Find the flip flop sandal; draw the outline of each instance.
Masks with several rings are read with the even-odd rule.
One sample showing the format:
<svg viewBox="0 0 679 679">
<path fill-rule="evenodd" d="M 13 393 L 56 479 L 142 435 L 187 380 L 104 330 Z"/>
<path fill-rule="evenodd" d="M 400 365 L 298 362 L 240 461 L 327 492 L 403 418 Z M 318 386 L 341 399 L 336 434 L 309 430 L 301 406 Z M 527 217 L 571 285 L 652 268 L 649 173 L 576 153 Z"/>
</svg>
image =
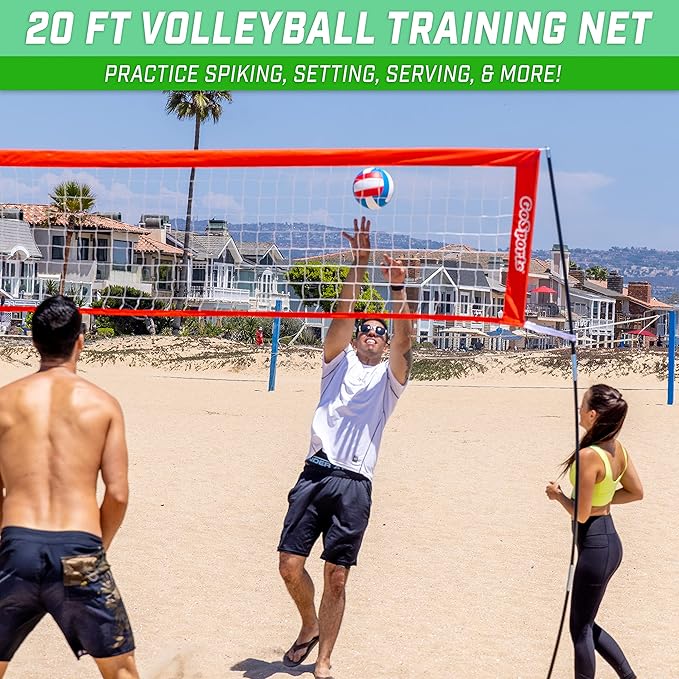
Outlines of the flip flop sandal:
<svg viewBox="0 0 679 679">
<path fill-rule="evenodd" d="M 319 636 L 315 636 L 310 640 L 306 642 L 293 644 L 292 648 L 286 652 L 283 658 L 283 664 L 287 667 L 296 667 L 302 663 L 309 655 L 319 641 Z M 291 659 L 290 655 L 302 650 L 306 648 L 306 652 L 298 660 L 294 661 Z"/>
</svg>

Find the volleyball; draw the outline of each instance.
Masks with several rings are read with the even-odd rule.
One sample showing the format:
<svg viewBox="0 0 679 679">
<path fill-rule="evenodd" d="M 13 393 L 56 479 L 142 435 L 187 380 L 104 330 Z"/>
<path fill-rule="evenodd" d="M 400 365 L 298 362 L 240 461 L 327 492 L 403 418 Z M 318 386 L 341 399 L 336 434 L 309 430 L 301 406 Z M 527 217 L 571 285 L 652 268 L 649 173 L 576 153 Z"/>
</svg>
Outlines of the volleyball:
<svg viewBox="0 0 679 679">
<path fill-rule="evenodd" d="M 363 170 L 354 178 L 353 189 L 354 196 L 361 206 L 372 210 L 376 210 L 383 207 L 389 203 L 393 196 L 394 184 L 393 180 L 389 173 L 382 169 L 371 167 Z"/>
</svg>

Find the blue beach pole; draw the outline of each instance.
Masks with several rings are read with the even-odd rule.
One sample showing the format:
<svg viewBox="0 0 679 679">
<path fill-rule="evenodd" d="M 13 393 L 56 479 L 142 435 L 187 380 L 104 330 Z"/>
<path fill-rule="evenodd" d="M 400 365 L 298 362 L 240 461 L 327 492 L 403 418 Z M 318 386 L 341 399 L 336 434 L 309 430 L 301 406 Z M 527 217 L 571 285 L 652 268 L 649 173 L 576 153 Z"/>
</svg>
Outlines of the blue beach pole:
<svg viewBox="0 0 679 679">
<path fill-rule="evenodd" d="M 676 311 L 670 311 L 669 316 L 668 347 L 668 386 L 667 405 L 673 405 L 674 399 L 675 365 L 676 341 Z"/>
<path fill-rule="evenodd" d="M 275 391 L 276 371 L 281 320 L 280 317 L 276 317 L 273 322 L 272 344 L 268 391 Z M 275 302 L 275 311 L 278 312 L 282 310 L 282 302 L 280 299 Z"/>
</svg>

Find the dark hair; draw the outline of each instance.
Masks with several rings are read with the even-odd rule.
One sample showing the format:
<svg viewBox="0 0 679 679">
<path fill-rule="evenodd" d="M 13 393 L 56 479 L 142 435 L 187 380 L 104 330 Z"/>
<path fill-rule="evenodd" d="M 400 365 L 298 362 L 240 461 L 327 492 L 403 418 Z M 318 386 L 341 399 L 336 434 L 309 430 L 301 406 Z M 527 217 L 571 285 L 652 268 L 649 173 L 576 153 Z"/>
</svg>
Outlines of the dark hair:
<svg viewBox="0 0 679 679">
<path fill-rule="evenodd" d="M 65 359 L 71 355 L 78 337 L 83 332 L 82 319 L 80 312 L 72 299 L 59 295 L 46 298 L 37 308 L 33 317 L 31 326 L 33 342 L 42 358 L 56 358 Z"/>
<path fill-rule="evenodd" d="M 613 439 L 618 435 L 624 423 L 628 409 L 628 405 L 618 390 L 605 384 L 595 384 L 588 390 L 587 405 L 588 409 L 597 411 L 597 417 L 591 429 L 585 433 L 580 442 L 580 449 Z M 565 472 L 575 460 L 575 451 L 564 463 L 563 467 Z"/>
</svg>

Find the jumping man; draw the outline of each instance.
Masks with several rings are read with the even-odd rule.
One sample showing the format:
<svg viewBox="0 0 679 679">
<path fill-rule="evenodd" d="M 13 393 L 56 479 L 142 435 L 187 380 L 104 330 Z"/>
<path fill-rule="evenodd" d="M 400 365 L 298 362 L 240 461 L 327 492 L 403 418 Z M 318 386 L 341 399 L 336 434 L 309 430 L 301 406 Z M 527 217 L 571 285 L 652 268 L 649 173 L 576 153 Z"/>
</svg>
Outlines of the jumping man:
<svg viewBox="0 0 679 679">
<path fill-rule="evenodd" d="M 289 495 L 289 505 L 279 546 L 279 571 L 301 616 L 302 626 L 295 642 L 282 659 L 288 668 L 301 664 L 319 643 L 319 650 L 314 673 L 316 679 L 330 679 L 331 654 L 339 632 L 345 606 L 345 588 L 350 568 L 355 565 L 370 513 L 372 479 L 384 426 L 405 388 L 412 362 L 412 322 L 396 318 L 387 362 L 381 361 L 389 341 L 387 323 L 370 316 L 359 323 L 352 342 L 354 320 L 334 317 L 324 343 L 320 401 L 313 418 L 309 451 L 303 471 Z M 363 218 L 360 225 L 354 220 L 354 235 L 343 233 L 352 247 L 353 264 L 341 291 L 337 312 L 351 312 L 358 297 L 371 252 L 370 223 Z M 405 288 L 406 269 L 401 262 L 385 255 L 382 269 L 391 289 L 393 310 L 397 313 L 408 312 Z M 305 562 L 315 542 L 323 533 L 324 587 L 318 615 L 314 603 L 314 585 L 305 567 Z"/>
</svg>

